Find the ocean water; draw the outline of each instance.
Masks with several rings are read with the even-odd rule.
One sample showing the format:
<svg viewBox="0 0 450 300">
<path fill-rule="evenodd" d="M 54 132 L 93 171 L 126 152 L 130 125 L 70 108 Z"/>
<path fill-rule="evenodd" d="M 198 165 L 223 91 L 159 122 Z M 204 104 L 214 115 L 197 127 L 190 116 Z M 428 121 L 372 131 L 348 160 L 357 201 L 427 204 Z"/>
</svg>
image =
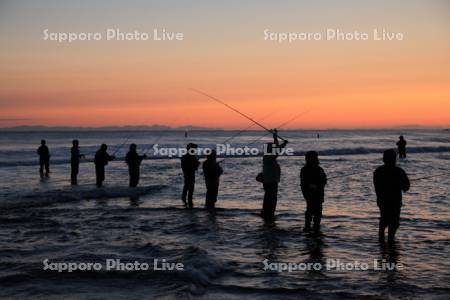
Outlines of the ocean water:
<svg viewBox="0 0 450 300">
<path fill-rule="evenodd" d="M 450 209 L 449 205 L 450 131 L 424 130 L 386 131 L 321 131 L 319 140 L 313 131 L 290 131 L 279 133 L 288 137 L 296 155 L 278 158 L 282 171 L 276 221 L 272 224 L 265 223 L 259 216 L 263 194 L 262 186 L 254 180 L 261 167 L 261 157 L 232 157 L 224 160 L 216 212 L 202 210 L 205 190 L 202 175 L 198 173 L 193 210 L 185 209 L 180 200 L 182 181 L 179 158 L 164 159 L 152 157 L 152 144 L 157 143 L 164 146 L 183 147 L 188 141 L 207 146 L 223 142 L 236 132 L 216 131 L 194 131 L 186 139 L 183 132 L 69 132 L 1 132 L 0 141 L 0 297 L 15 298 L 73 299 L 78 298 L 101 299 L 201 298 L 208 299 L 296 299 L 300 298 L 317 299 L 448 299 L 450 295 Z M 381 246 L 377 240 L 378 213 L 372 182 L 372 172 L 381 162 L 382 150 L 394 147 L 399 134 L 404 134 L 408 142 L 408 158 L 399 163 L 412 180 L 411 190 L 404 195 L 401 223 L 395 246 Z M 302 232 L 305 204 L 299 188 L 299 172 L 303 162 L 302 152 L 317 149 L 321 156 L 321 164 L 330 179 L 327 186 L 321 235 L 313 236 Z M 123 262 L 146 262 L 153 265 L 154 259 L 183 264 L 184 271 L 128 271 L 112 270 L 61 272 L 43 269 L 45 258 L 52 262 L 88 262 L 104 264 L 107 259 L 119 259 Z M 150 157 L 142 165 L 140 187 L 129 190 L 126 166 L 123 159 L 127 147 L 124 143 L 137 143 L 139 152 L 147 151 Z M 118 158 L 107 166 L 105 188 L 95 189 L 93 154 L 100 143 L 107 143 Z M 82 152 L 88 154 L 80 166 L 79 187 L 69 186 L 69 153 L 73 138 L 79 138 Z M 46 139 L 51 153 L 51 177 L 43 181 L 39 179 L 36 150 L 42 138 Z M 280 267 L 282 263 L 320 265 L 322 269 L 282 271 L 266 266 L 264 262 Z M 233 146 L 245 146 L 265 134 L 257 131 L 249 131 L 230 141 Z M 403 268 L 394 270 L 374 270 L 373 260 L 399 264 Z M 331 262 L 339 262 L 347 265 L 332 269 L 324 267 Z M 359 263 L 370 265 L 369 270 L 350 269 Z M 267 136 L 252 145 L 260 148 Z M 413 180 L 435 174 L 440 176 Z"/>
</svg>

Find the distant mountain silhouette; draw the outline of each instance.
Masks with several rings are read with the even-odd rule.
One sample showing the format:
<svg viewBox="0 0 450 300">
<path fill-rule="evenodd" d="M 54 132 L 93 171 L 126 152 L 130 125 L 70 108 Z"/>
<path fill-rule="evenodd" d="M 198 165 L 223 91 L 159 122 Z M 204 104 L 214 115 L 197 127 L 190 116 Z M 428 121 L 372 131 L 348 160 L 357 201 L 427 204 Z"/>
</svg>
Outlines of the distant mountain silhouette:
<svg viewBox="0 0 450 300">
<path fill-rule="evenodd" d="M 34 126 L 28 125 L 9 127 L 0 128 L 0 130 L 5 131 L 150 131 L 173 130 L 177 131 L 194 130 L 224 130 L 220 128 L 209 128 L 190 125 L 181 126 L 177 127 L 173 127 L 162 125 L 154 124 L 156 125 L 140 125 L 118 126 L 91 127 L 53 126 L 48 126 L 36 125 Z"/>
</svg>

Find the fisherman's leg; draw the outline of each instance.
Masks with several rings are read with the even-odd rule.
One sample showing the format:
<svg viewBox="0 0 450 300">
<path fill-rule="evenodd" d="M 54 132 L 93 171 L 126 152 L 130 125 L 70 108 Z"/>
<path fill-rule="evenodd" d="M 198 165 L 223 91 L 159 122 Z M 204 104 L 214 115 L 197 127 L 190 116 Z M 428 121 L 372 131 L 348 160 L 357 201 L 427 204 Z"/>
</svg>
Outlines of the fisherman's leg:
<svg viewBox="0 0 450 300">
<path fill-rule="evenodd" d="M 131 176 L 130 174 L 129 183 L 129 187 L 135 187 L 137 186 L 136 179 L 136 178 L 134 174 L 132 174 Z"/>
<path fill-rule="evenodd" d="M 270 219 L 270 220 L 274 218 L 276 209 L 277 201 L 278 183 L 272 183 L 268 185 L 268 188 L 267 192 L 268 196 L 265 214 L 265 218 Z"/>
<path fill-rule="evenodd" d="M 205 204 L 205 208 L 211 208 L 214 206 L 213 195 L 213 185 L 209 182 L 205 182 L 206 187 Z"/>
<path fill-rule="evenodd" d="M 313 215 L 314 221 L 314 228 L 313 226 L 314 231 L 318 231 L 320 230 L 320 226 L 322 215 L 322 203 L 321 199 L 316 199 L 317 201 L 315 202 L 314 217 Z"/>
<path fill-rule="evenodd" d="M 215 183 L 213 187 L 213 191 L 212 198 L 214 204 L 214 206 L 217 201 L 218 194 L 219 188 L 219 184 L 217 183 Z"/>
<path fill-rule="evenodd" d="M 44 163 L 41 159 L 40 161 L 40 165 L 39 172 L 41 176 L 42 177 L 43 177 Z"/>
<path fill-rule="evenodd" d="M 104 168 L 96 166 L 96 183 L 97 187 L 101 187 L 104 179 Z"/>
<path fill-rule="evenodd" d="M 382 209 L 380 209 L 379 229 L 379 241 L 384 243 L 385 235 L 385 229 L 387 225 L 386 222 L 386 212 Z"/>
<path fill-rule="evenodd" d="M 129 174 L 129 186 L 132 187 L 136 187 L 138 183 L 139 179 L 139 173 L 135 171 L 130 171 Z"/>
<path fill-rule="evenodd" d="M 195 185 L 195 176 L 194 178 L 190 178 L 188 186 L 188 204 L 189 208 L 192 208 L 193 206 L 193 196 Z"/>
<path fill-rule="evenodd" d="M 394 209 L 393 209 L 389 224 L 388 233 L 388 239 L 389 243 L 391 243 L 395 242 L 395 235 L 397 230 L 399 226 L 400 216 L 400 208 L 396 208 Z"/>
<path fill-rule="evenodd" d="M 263 184 L 264 191 L 263 206 L 261 211 L 261 215 L 263 218 L 266 214 L 268 209 L 269 197 L 269 193 L 268 188 L 269 190 L 268 184 Z"/>
<path fill-rule="evenodd" d="M 274 217 L 273 212 L 273 196 L 274 184 L 272 183 L 267 183 L 263 185 L 265 193 L 264 194 L 263 207 L 261 212 L 261 216 L 265 219 L 271 219 Z"/>
<path fill-rule="evenodd" d="M 49 172 L 50 174 L 49 165 L 49 160 L 46 160 L 44 165 L 45 167 L 45 174 L 48 178 Z"/>
<path fill-rule="evenodd" d="M 305 224 L 304 231 L 306 231 L 310 230 L 312 218 L 312 201 L 307 199 L 305 199 L 306 201 L 305 219 Z"/>
<path fill-rule="evenodd" d="M 217 202 L 218 190 L 218 183 L 213 182 L 215 183 L 210 184 L 210 186 L 206 188 L 208 188 L 208 192 L 209 192 L 207 200 L 207 207 L 210 208 L 215 208 L 215 203 Z"/>
<path fill-rule="evenodd" d="M 186 177 L 184 177 L 184 182 L 182 194 L 182 200 L 185 205 L 188 203 L 186 201 L 188 189 L 188 178 Z"/>
<path fill-rule="evenodd" d="M 78 164 L 74 163 L 72 163 L 71 166 L 71 184 L 73 185 L 77 185 L 78 166 Z"/>
</svg>

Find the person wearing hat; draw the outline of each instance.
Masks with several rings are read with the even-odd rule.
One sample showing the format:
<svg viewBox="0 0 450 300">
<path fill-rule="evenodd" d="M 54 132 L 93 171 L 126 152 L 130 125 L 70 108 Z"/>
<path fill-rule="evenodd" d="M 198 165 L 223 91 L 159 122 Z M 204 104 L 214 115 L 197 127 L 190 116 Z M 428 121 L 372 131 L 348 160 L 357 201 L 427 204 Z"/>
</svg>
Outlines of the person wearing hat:
<svg viewBox="0 0 450 300">
<path fill-rule="evenodd" d="M 320 230 L 320 226 L 322 215 L 322 208 L 324 200 L 324 189 L 327 182 L 327 177 L 323 169 L 319 165 L 318 153 L 315 151 L 308 151 L 305 155 L 305 160 L 306 162 L 300 173 L 300 178 L 301 190 L 305 200 L 306 200 L 305 223 L 304 231 L 309 231 L 311 228 L 311 222 L 314 221 L 313 229 L 316 233 Z"/>
</svg>

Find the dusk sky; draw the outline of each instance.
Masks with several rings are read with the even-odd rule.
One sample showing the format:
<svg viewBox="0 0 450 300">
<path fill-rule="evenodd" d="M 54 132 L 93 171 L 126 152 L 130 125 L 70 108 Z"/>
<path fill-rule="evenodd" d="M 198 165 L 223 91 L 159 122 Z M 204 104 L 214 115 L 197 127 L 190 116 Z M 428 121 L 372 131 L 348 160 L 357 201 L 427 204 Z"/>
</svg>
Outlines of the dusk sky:
<svg viewBox="0 0 450 300">
<path fill-rule="evenodd" d="M 257 119 L 275 111 L 264 123 L 271 128 L 305 110 L 311 110 L 301 118 L 289 124 L 288 128 L 374 128 L 413 125 L 434 126 L 450 126 L 450 1 L 405 1 L 401 4 L 390 1 L 210 1 L 71 1 L 0 1 L 0 127 L 24 125 L 74 126 L 146 125 L 161 124 L 176 126 L 188 124 L 207 127 L 240 128 L 248 126 L 249 121 L 220 105 L 190 90 L 195 87 L 221 99 Z M 373 29 L 403 34 L 403 40 L 355 41 L 320 40 L 284 42 L 265 40 L 265 32 L 324 32 L 328 29 L 339 29 L 345 32 L 368 32 L 372 38 Z M 149 33 L 152 38 L 154 30 L 183 33 L 183 41 L 125 41 L 105 40 L 108 27 L 125 32 L 136 31 Z M 102 40 L 61 42 L 43 39 L 46 28 L 50 32 L 101 32 Z"/>
</svg>

